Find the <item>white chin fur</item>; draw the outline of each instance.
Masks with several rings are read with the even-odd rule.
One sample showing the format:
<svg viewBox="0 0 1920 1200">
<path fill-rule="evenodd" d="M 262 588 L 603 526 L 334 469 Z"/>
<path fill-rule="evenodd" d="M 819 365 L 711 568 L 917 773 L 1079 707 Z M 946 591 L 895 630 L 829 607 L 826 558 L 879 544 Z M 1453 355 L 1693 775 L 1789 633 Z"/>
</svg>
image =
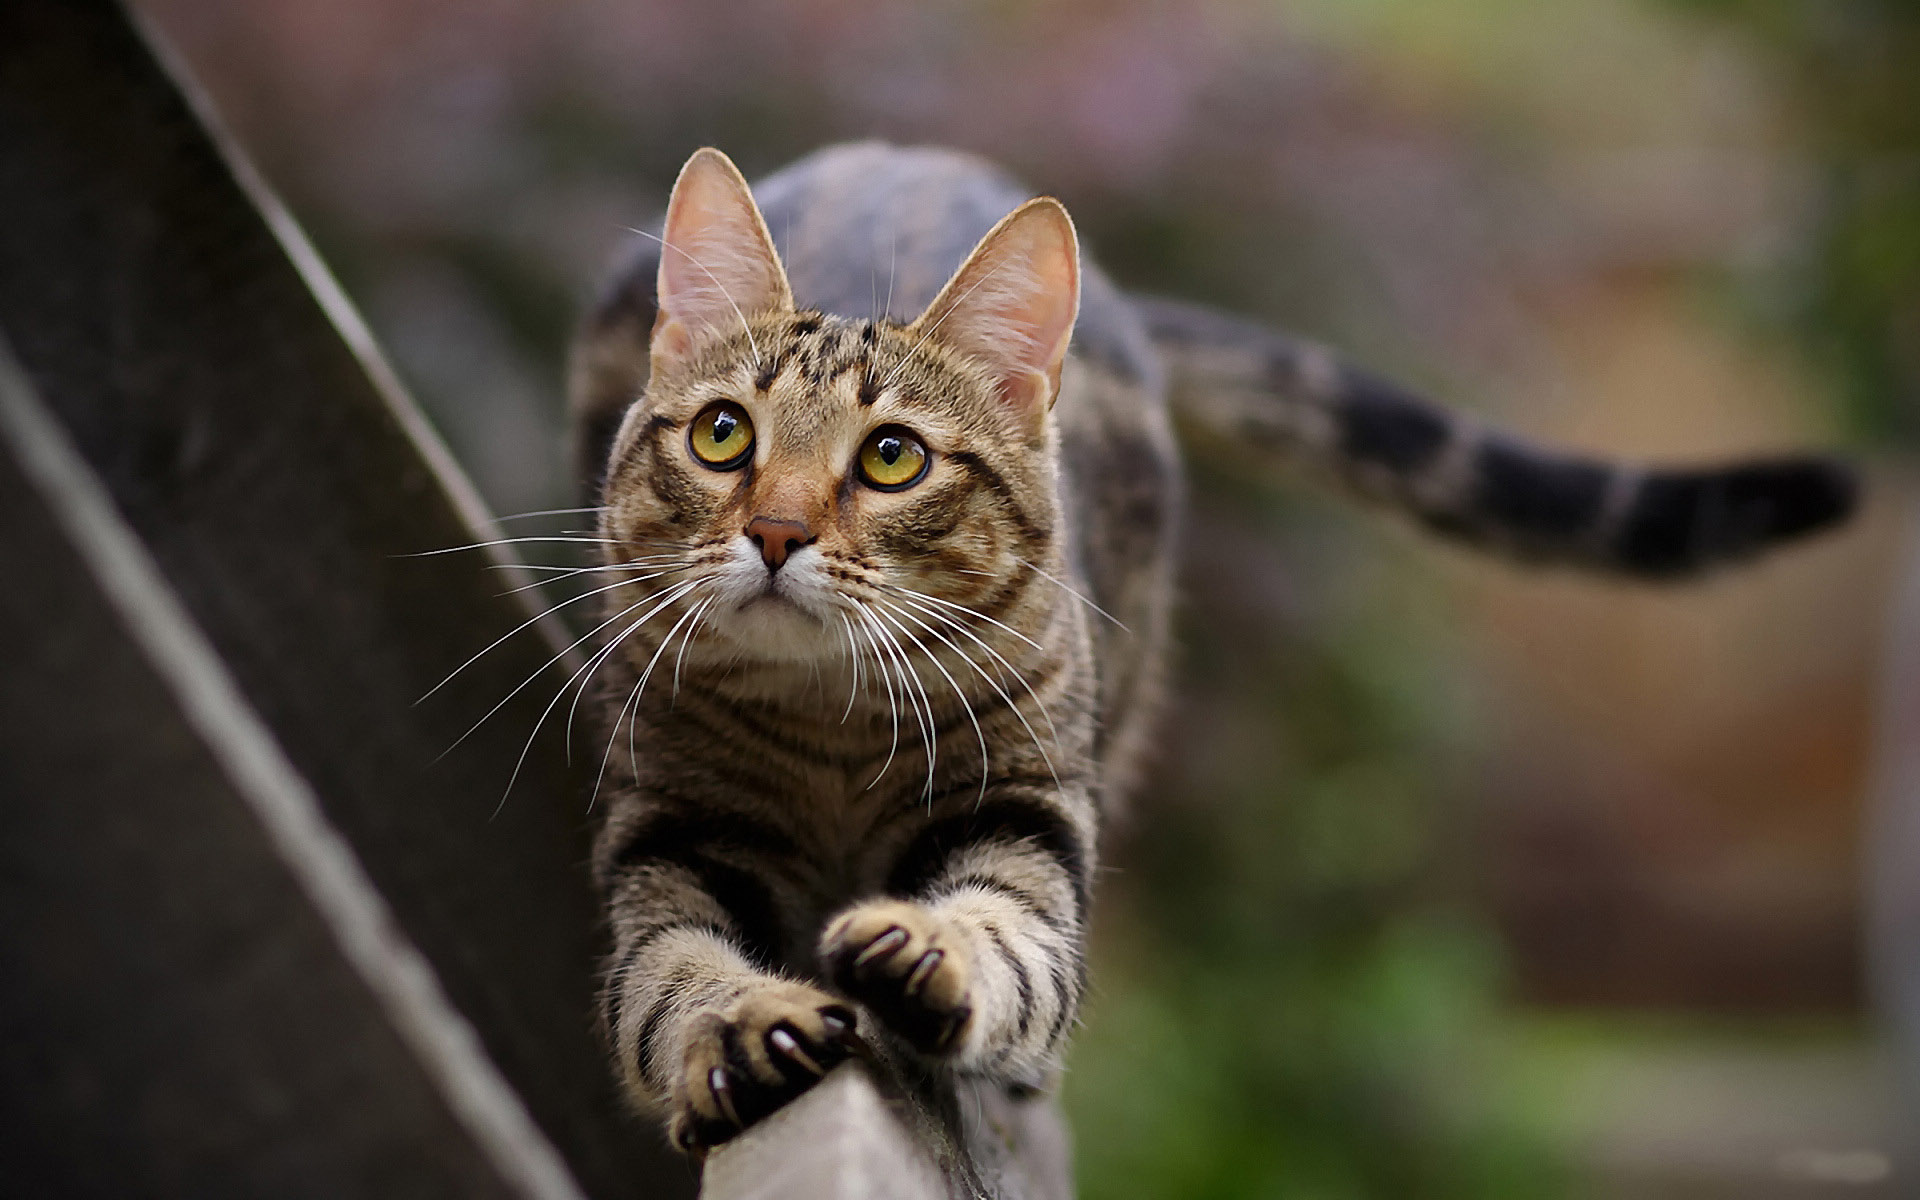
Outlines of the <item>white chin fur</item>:
<svg viewBox="0 0 1920 1200">
<path fill-rule="evenodd" d="M 842 657 L 845 638 L 831 584 L 818 551 L 807 547 L 798 548 L 771 578 L 757 546 L 743 536 L 734 542 L 727 563 L 716 572 L 714 612 L 704 623 L 720 640 L 747 658 L 773 662 L 806 662 Z"/>
</svg>

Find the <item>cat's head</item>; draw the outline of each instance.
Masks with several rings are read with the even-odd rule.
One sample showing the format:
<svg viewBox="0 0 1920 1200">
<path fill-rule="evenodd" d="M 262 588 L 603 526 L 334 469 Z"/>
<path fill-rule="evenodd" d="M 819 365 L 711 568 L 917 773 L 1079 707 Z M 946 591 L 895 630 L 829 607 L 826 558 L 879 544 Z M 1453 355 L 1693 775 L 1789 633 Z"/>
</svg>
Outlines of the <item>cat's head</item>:
<svg viewBox="0 0 1920 1200">
<path fill-rule="evenodd" d="M 803 663 L 900 636 L 924 641 L 930 628 L 958 640 L 952 620 L 963 606 L 992 618 L 1010 602 L 1015 580 L 1056 560 L 1055 438 L 1050 415 L 1080 298 L 1074 229 L 1062 206 L 1050 199 L 1030 200 L 989 232 L 922 315 L 907 325 L 798 311 L 764 220 L 737 168 L 717 150 L 701 150 L 682 169 L 665 220 L 647 391 L 625 416 L 607 466 L 602 527 L 610 557 L 632 563 L 653 590 L 682 587 L 672 611 L 699 612 L 701 634 L 740 658 Z"/>
</svg>

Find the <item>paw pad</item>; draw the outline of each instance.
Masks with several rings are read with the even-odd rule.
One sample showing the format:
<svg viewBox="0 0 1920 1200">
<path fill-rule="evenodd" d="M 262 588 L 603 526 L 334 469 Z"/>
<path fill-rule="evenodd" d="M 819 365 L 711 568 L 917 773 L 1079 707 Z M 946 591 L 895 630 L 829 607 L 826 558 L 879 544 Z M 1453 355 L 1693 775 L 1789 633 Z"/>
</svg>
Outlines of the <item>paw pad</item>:
<svg viewBox="0 0 1920 1200">
<path fill-rule="evenodd" d="M 695 1017 L 686 1044 L 682 1071 L 676 1087 L 669 1134 L 683 1150 L 700 1153 L 729 1139 L 803 1093 L 851 1053 L 855 1014 L 819 990 L 800 984 L 779 984 L 749 992 L 721 1011 Z"/>
<path fill-rule="evenodd" d="M 869 1008 L 888 1027 L 923 1054 L 942 1055 L 953 1053 L 965 1036 L 973 1011 L 968 998 L 968 972 L 961 950 L 939 918 L 919 906 L 903 902 L 883 901 L 862 905 L 834 921 L 822 939 L 821 955 L 824 969 L 834 984 Z"/>
</svg>

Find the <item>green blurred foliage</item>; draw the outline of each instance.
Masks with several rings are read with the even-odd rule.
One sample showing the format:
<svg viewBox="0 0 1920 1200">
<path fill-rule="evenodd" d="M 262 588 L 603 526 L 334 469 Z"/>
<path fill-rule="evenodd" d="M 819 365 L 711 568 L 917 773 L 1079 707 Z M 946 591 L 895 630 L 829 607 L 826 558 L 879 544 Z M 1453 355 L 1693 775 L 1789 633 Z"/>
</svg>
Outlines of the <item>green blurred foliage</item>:
<svg viewBox="0 0 1920 1200">
<path fill-rule="evenodd" d="M 1472 816 L 1467 794 L 1476 703 L 1460 682 L 1444 601 L 1431 577 L 1394 561 L 1380 532 L 1327 503 L 1284 497 L 1202 467 L 1188 585 L 1208 592 L 1205 617 L 1184 622 L 1185 680 L 1165 748 L 1163 778 L 1122 831 L 1096 946 L 1096 993 L 1065 1084 L 1087 1197 L 1538 1197 L 1554 1193 L 1561 1174 L 1546 1143 L 1503 1109 L 1499 1056 L 1504 963 L 1497 941 L 1457 875 Z"/>
<path fill-rule="evenodd" d="M 1907 0 L 1664 0 L 1685 13 L 1743 31 L 1764 46 L 1792 94 L 1797 138 L 1816 175 L 1813 223 L 1778 279 L 1781 310 L 1823 368 L 1838 382 L 1857 433 L 1873 438 L 1920 439 L 1920 7 Z"/>
</svg>

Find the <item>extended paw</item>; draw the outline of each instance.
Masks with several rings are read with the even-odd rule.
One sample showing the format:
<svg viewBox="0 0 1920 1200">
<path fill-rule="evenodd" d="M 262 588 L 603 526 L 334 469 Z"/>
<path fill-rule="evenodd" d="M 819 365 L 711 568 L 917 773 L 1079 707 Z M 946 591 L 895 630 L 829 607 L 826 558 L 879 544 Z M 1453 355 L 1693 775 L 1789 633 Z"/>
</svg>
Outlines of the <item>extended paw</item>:
<svg viewBox="0 0 1920 1200">
<path fill-rule="evenodd" d="M 682 1073 L 676 1085 L 669 1134 L 681 1149 L 698 1152 L 722 1143 L 801 1094 L 850 1054 L 855 1014 L 826 994 L 805 984 L 779 983 L 750 990 L 720 1012 L 696 1015 L 686 1041 Z"/>
<path fill-rule="evenodd" d="M 924 1054 L 951 1054 L 963 1041 L 973 1010 L 969 1000 L 969 965 L 960 942 L 940 918 L 919 905 L 897 901 L 873 901 L 858 906 L 834 920 L 823 935 L 820 952 L 824 970 L 835 985 L 868 1007 L 887 1026 Z"/>
</svg>

